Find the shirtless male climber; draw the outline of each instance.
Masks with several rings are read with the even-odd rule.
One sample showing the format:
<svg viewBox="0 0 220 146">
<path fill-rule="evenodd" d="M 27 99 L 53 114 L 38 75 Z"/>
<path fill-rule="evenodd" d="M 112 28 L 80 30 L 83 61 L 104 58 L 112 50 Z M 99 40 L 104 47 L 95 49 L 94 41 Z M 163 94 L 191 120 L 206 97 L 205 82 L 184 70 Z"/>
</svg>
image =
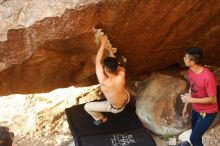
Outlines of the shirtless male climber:
<svg viewBox="0 0 220 146">
<path fill-rule="evenodd" d="M 107 100 L 103 101 L 91 102 L 85 104 L 84 108 L 86 112 L 87 112 L 93 117 L 95 125 L 99 125 L 103 123 L 107 122 L 107 117 L 106 117 L 100 112 L 110 112 L 115 114 L 121 112 L 122 112 L 126 105 L 130 100 L 130 97 L 128 92 L 125 87 L 125 70 L 124 68 L 119 66 L 116 58 L 114 54 L 113 53 L 112 47 L 107 48 L 109 52 L 109 57 L 105 58 L 102 65 L 102 59 L 107 40 L 107 36 L 104 34 L 101 38 L 101 45 L 97 53 L 96 58 L 96 74 L 102 90 Z"/>
</svg>

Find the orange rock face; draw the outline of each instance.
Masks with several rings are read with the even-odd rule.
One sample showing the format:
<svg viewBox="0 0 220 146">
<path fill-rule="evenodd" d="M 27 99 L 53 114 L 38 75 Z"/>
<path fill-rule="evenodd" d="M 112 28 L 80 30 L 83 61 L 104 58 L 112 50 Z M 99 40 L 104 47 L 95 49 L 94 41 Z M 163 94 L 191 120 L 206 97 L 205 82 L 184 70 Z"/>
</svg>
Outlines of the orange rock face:
<svg viewBox="0 0 220 146">
<path fill-rule="evenodd" d="M 88 84 L 94 83 L 92 79 L 95 77 L 94 62 L 93 60 L 98 48 L 94 41 L 93 27 L 102 28 L 107 34 L 113 46 L 118 48 L 118 52 L 123 55 L 128 59 L 127 68 L 127 72 L 129 76 L 145 72 L 149 72 L 175 64 L 182 64 L 182 57 L 186 48 L 192 46 L 198 46 L 204 49 L 205 57 L 204 63 L 211 65 L 220 65 L 220 48 L 219 50 L 220 42 L 220 4 L 218 0 L 210 1 L 162 1 L 164 2 L 150 0 L 148 1 L 130 0 L 120 1 L 104 1 L 85 5 L 72 9 L 67 9 L 62 16 L 46 18 L 36 22 L 28 28 L 16 29 L 8 30 L 6 42 L 0 42 L 0 95 L 16 93 L 26 93 L 45 92 L 57 88 L 71 85 Z"/>
</svg>

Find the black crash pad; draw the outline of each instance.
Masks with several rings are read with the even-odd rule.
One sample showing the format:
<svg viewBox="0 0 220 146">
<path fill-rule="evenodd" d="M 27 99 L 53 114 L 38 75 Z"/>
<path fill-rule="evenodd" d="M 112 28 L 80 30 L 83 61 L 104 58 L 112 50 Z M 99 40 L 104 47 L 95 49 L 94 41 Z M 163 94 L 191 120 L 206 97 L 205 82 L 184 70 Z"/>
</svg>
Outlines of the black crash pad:
<svg viewBox="0 0 220 146">
<path fill-rule="evenodd" d="M 104 113 L 108 118 L 107 123 L 97 126 L 93 124 L 93 120 L 91 116 L 87 114 L 84 110 L 84 104 L 82 104 L 65 109 L 66 114 L 72 136 L 74 137 L 74 141 L 76 146 L 156 146 L 154 141 L 150 134 L 146 132 L 141 123 L 131 108 L 127 105 L 123 112 L 116 114 L 108 113 Z"/>
</svg>

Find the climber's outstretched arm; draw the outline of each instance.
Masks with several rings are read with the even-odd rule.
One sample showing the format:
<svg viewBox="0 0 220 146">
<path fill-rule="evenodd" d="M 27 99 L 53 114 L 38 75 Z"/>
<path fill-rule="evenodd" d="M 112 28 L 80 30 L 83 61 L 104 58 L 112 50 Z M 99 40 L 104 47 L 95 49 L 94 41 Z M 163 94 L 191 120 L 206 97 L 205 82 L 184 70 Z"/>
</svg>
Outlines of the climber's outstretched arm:
<svg viewBox="0 0 220 146">
<path fill-rule="evenodd" d="M 101 45 L 97 53 L 96 58 L 96 73 L 99 83 L 102 84 L 105 80 L 106 79 L 107 79 L 106 75 L 105 75 L 103 66 L 101 62 L 103 56 L 106 43 L 107 39 L 107 36 L 105 35 L 104 34 L 101 38 Z"/>
</svg>

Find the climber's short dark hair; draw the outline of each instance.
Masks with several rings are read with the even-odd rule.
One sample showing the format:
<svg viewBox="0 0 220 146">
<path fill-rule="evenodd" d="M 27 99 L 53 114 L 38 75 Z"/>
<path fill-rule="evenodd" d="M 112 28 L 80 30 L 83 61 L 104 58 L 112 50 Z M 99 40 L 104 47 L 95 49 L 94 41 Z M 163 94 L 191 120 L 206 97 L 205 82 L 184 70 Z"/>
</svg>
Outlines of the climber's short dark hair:
<svg viewBox="0 0 220 146">
<path fill-rule="evenodd" d="M 104 67 L 106 67 L 108 71 L 108 72 L 113 73 L 115 73 L 117 70 L 118 66 L 118 62 L 116 58 L 112 57 L 108 57 L 106 58 L 105 58 L 103 63 L 104 65 Z"/>
<path fill-rule="evenodd" d="M 201 49 L 197 47 L 191 47 L 187 49 L 186 52 L 186 53 L 190 55 L 190 59 L 194 61 L 195 63 L 199 65 L 200 64 L 201 64 L 203 57 L 203 53 L 202 49 Z"/>
<path fill-rule="evenodd" d="M 11 132 L 9 132 L 9 128 L 2 126 L 0 126 L 0 146 L 12 146 L 13 138 L 11 138 L 15 135 Z"/>
</svg>

